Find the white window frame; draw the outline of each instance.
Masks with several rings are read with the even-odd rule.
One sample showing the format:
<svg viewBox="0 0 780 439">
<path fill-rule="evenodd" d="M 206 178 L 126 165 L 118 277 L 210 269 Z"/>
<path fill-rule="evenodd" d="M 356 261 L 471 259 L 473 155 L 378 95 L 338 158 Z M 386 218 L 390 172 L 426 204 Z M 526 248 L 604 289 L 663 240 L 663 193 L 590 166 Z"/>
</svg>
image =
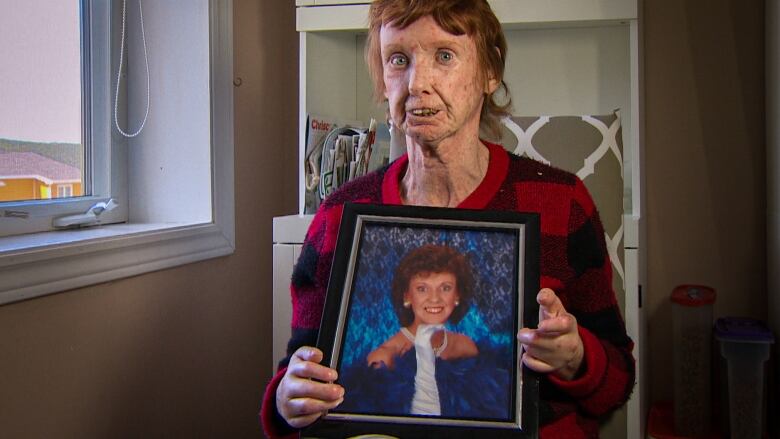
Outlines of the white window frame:
<svg viewBox="0 0 780 439">
<path fill-rule="evenodd" d="M 8 303 L 229 254 L 235 250 L 233 169 L 232 0 L 209 0 L 211 190 L 211 221 L 162 223 L 128 222 L 79 229 L 0 236 L 0 304 Z M 51 222 L 51 216 L 39 220 L 37 216 L 48 206 L 65 204 L 78 207 L 67 212 L 83 213 L 96 202 L 113 197 L 121 206 L 103 215 L 119 215 L 119 221 L 126 221 L 128 200 L 125 180 L 127 176 L 126 150 L 112 133 L 112 81 L 109 63 L 95 63 L 95 59 L 111 47 L 109 38 L 118 38 L 117 32 L 110 19 L 112 15 L 110 4 L 118 5 L 115 1 L 87 0 L 91 17 L 89 55 L 91 60 L 90 121 L 91 142 L 105 141 L 112 145 L 103 156 L 93 153 L 93 172 L 91 176 L 96 191 L 106 191 L 90 197 L 79 197 L 74 204 L 59 200 L 18 205 L 18 212 L 14 212 L 14 206 L 4 205 L 0 209 L 0 229 L 8 231 L 16 214 L 27 215 L 27 222 Z M 101 216 L 102 223 L 112 219 Z"/>
<path fill-rule="evenodd" d="M 72 197 L 73 195 L 73 184 L 58 184 L 57 187 L 57 193 L 56 197 L 59 198 L 65 198 Z"/>
<path fill-rule="evenodd" d="M 53 219 L 62 216 L 83 213 L 96 203 L 114 198 L 119 206 L 99 218 L 102 223 L 125 222 L 128 216 L 127 199 L 126 145 L 120 138 L 112 138 L 112 101 L 111 88 L 113 83 L 111 77 L 112 61 L 111 57 L 112 31 L 114 27 L 112 5 L 116 1 L 82 0 L 81 20 L 83 25 L 81 33 L 82 141 L 85 159 L 82 185 L 85 194 L 91 190 L 90 195 L 58 200 L 48 199 L 0 203 L 0 237 L 53 230 Z M 0 252 L 5 248 L 0 240 Z"/>
</svg>

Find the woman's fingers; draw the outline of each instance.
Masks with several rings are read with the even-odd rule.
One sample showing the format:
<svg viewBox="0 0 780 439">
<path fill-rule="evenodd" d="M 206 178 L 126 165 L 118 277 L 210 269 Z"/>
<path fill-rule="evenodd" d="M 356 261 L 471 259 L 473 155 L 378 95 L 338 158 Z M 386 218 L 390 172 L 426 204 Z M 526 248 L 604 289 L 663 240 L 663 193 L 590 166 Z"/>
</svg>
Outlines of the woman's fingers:
<svg viewBox="0 0 780 439">
<path fill-rule="evenodd" d="M 293 413 L 289 418 L 285 418 L 286 422 L 291 426 L 295 428 L 302 428 L 311 424 L 324 415 L 326 411 L 336 407 L 343 402 L 343 398 L 327 403 L 321 401 L 313 400 L 306 398 L 297 398 L 290 401 Z"/>
<path fill-rule="evenodd" d="M 531 355 L 526 351 L 522 356 L 522 362 L 528 367 L 533 370 L 540 373 L 548 373 L 557 369 L 553 366 Z"/>
<path fill-rule="evenodd" d="M 314 379 L 326 382 L 331 382 L 336 380 L 338 376 L 335 370 L 319 364 L 309 361 L 293 361 L 291 360 L 288 366 L 288 373 L 300 378 L 307 378 Z"/>
<path fill-rule="evenodd" d="M 540 358 L 548 362 L 553 363 L 559 355 L 557 354 L 561 351 L 560 342 L 555 339 L 546 339 L 543 337 L 536 337 L 536 339 L 529 343 L 523 343 L 524 351 L 535 357 Z"/>
<path fill-rule="evenodd" d="M 560 299 L 552 289 L 544 288 L 537 294 L 537 301 L 539 305 L 539 323 L 537 329 L 523 328 L 518 333 L 517 338 L 523 345 L 525 352 L 521 360 L 530 368 L 539 372 L 553 372 L 565 379 L 572 379 L 580 367 L 584 354 L 582 341 L 579 335 L 576 318 L 567 312 Z"/>
<path fill-rule="evenodd" d="M 337 400 L 343 397 L 344 393 L 344 388 L 336 384 L 322 383 L 307 379 L 295 378 L 290 380 L 286 388 L 285 396 L 289 399 L 302 398 L 308 398 L 330 402 Z"/>
<path fill-rule="evenodd" d="M 300 398 L 293 398 L 288 401 L 288 410 L 290 418 L 308 417 L 312 415 L 321 416 L 328 410 L 332 409 L 339 405 L 343 401 L 343 397 L 332 401 L 325 401 L 313 398 L 302 397 Z"/>
<path fill-rule="evenodd" d="M 304 347 L 299 349 L 292 355 L 288 368 L 277 389 L 276 395 L 277 409 L 282 417 L 293 427 L 299 428 L 309 425 L 320 417 L 328 410 L 337 406 L 343 401 L 344 391 L 343 387 L 332 383 L 337 377 L 337 371 L 319 364 L 323 357 L 322 352 L 315 348 Z"/>
<path fill-rule="evenodd" d="M 292 427 L 298 429 L 303 428 L 315 422 L 323 414 L 319 413 L 312 414 L 303 416 L 297 416 L 289 418 L 285 418 L 286 422 Z"/>
<path fill-rule="evenodd" d="M 577 331 L 576 319 L 571 314 L 566 314 L 561 316 L 550 318 L 540 322 L 537 329 L 540 334 L 554 336 L 561 335 L 569 333 L 573 333 Z"/>
<path fill-rule="evenodd" d="M 293 354 L 289 363 L 293 363 L 300 360 L 305 361 L 316 363 L 320 363 L 324 357 L 323 353 L 319 349 L 312 347 L 307 346 L 303 346 L 296 350 Z"/>
<path fill-rule="evenodd" d="M 536 299 L 538 304 L 540 305 L 539 312 L 539 322 L 543 321 L 548 318 L 555 317 L 566 312 L 562 303 L 553 290 L 548 288 L 544 288 L 539 291 Z"/>
<path fill-rule="evenodd" d="M 567 330 L 569 322 L 563 322 L 559 324 L 549 324 L 548 330 L 523 328 L 518 334 L 518 340 L 523 344 L 524 350 L 532 356 L 554 366 L 561 367 L 570 361 L 575 354 L 580 342 L 578 332 Z"/>
<path fill-rule="evenodd" d="M 280 415 L 291 425 L 299 428 L 309 424 L 321 416 L 327 411 L 337 406 L 343 402 L 344 389 L 336 385 L 319 383 L 306 379 L 292 378 L 288 380 L 283 379 L 277 392 L 277 405 Z"/>
</svg>

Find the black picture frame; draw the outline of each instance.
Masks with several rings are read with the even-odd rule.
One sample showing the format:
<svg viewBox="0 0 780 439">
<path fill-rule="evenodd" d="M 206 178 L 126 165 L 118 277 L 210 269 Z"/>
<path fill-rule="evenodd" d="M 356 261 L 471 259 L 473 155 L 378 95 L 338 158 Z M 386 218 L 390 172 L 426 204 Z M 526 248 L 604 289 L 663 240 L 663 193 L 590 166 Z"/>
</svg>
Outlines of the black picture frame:
<svg viewBox="0 0 780 439">
<path fill-rule="evenodd" d="M 400 438 L 465 437 L 538 438 L 539 376 L 519 362 L 522 348 L 515 336 L 521 327 L 535 327 L 538 323 L 538 305 L 535 300 L 539 287 L 540 219 L 537 213 L 500 212 L 411 206 L 395 206 L 348 203 L 344 206 L 317 345 L 324 353 L 323 364 L 339 371 L 338 383 L 346 387 L 345 401 L 302 432 L 303 437 L 346 437 L 377 434 Z M 475 288 L 468 310 L 457 324 L 452 324 L 454 312 L 448 315 L 447 332 L 455 341 L 459 333 L 472 340 L 479 349 L 479 354 L 460 362 L 435 359 L 435 380 L 440 403 L 440 415 L 411 414 L 404 409 L 418 369 L 416 355 L 423 355 L 410 349 L 406 361 L 399 358 L 392 368 L 381 367 L 379 372 L 366 364 L 367 353 L 400 328 L 399 304 L 390 297 L 393 272 L 405 254 L 426 244 L 451 247 L 467 257 L 473 275 Z M 407 364 L 415 364 L 410 380 Z M 490 388 L 507 390 L 490 393 Z M 461 377 L 460 381 L 442 377 L 450 377 Z"/>
</svg>

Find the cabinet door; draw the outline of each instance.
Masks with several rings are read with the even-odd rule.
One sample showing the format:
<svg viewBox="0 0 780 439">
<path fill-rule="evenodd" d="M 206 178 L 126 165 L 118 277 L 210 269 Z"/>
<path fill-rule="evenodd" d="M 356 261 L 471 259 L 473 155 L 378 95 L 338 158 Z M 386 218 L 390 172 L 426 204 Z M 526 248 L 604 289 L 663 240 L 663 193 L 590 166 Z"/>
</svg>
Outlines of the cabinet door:
<svg viewBox="0 0 780 439">
<path fill-rule="evenodd" d="M 289 289 L 293 268 L 301 249 L 301 244 L 274 244 L 273 250 L 273 370 L 275 374 L 279 362 L 286 356 L 287 343 L 291 335 L 290 325 L 292 314 L 291 300 Z"/>
</svg>

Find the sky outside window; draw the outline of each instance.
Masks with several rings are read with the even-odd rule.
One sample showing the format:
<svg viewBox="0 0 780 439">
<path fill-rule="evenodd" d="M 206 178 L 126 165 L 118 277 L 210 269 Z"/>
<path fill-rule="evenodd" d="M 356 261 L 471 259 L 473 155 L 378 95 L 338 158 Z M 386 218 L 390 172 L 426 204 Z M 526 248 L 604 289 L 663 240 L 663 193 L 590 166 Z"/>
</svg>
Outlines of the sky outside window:
<svg viewBox="0 0 780 439">
<path fill-rule="evenodd" d="M 60 186 L 73 186 L 72 196 L 82 195 L 83 157 L 81 122 L 80 8 L 78 0 L 0 0 L 0 201 L 54 198 L 69 191 L 59 190 Z"/>
</svg>

